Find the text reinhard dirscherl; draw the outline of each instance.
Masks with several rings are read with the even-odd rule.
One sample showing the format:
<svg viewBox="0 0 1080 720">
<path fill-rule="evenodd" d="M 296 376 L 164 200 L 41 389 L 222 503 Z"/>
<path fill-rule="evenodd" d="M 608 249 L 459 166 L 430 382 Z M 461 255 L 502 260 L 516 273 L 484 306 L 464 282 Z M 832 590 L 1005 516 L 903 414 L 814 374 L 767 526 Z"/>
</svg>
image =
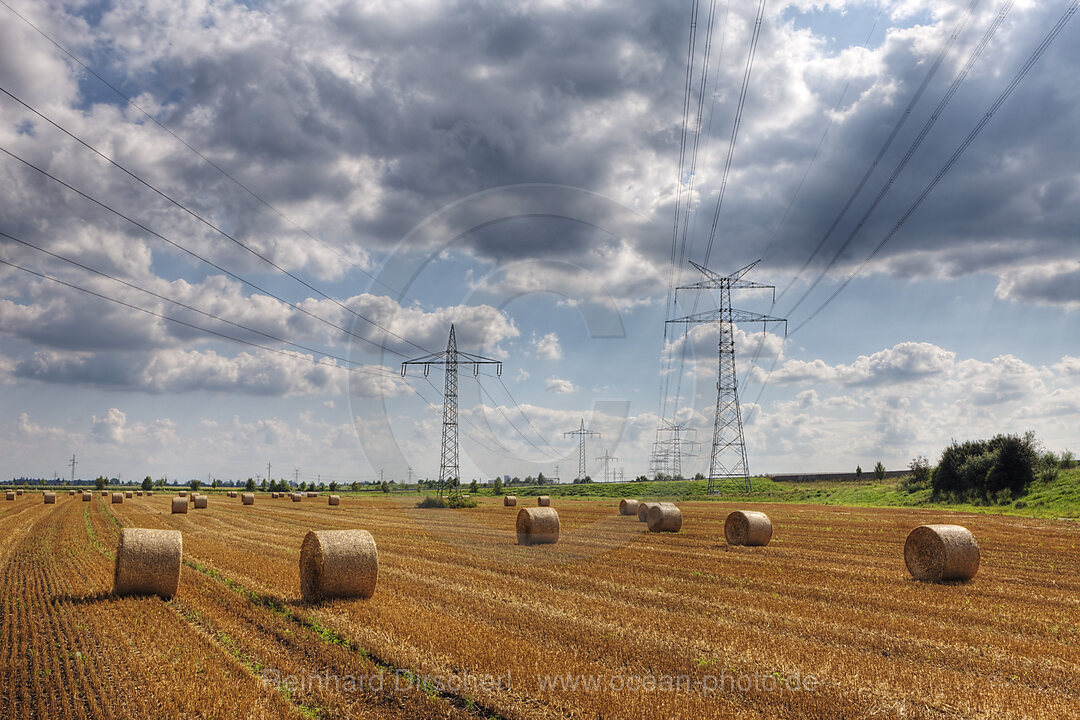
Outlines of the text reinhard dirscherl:
<svg viewBox="0 0 1080 720">
<path fill-rule="evenodd" d="M 558 674 L 533 676 L 536 689 L 542 692 L 680 692 L 707 695 L 740 692 L 814 692 L 821 684 L 814 675 L 797 673 L 730 673 L 722 671 L 718 674 L 694 675 L 570 675 Z M 405 692 L 414 690 L 458 695 L 509 690 L 511 686 L 511 675 L 470 674 L 420 675 L 404 671 L 375 673 L 368 675 L 340 675 L 328 673 L 304 675 L 284 674 L 277 670 L 267 668 L 260 673 L 264 684 L 284 692 Z"/>
</svg>

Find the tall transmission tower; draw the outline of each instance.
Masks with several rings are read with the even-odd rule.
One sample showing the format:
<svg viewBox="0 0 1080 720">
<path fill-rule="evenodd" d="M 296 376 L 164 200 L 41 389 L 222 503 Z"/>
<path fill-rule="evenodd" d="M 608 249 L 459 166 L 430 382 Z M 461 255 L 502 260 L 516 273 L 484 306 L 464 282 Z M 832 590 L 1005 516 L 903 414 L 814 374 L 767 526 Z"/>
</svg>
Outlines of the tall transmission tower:
<svg viewBox="0 0 1080 720">
<path fill-rule="evenodd" d="M 452 493 L 457 493 L 457 482 L 460 478 L 458 416 L 458 365 L 472 365 L 474 376 L 478 375 L 481 365 L 496 365 L 496 375 L 501 376 L 502 365 L 501 361 L 457 351 L 455 326 L 452 323 L 445 352 L 434 353 L 402 363 L 401 374 L 405 377 L 409 366 L 422 366 L 424 377 L 428 376 L 431 366 L 440 365 L 444 367 L 445 379 L 441 450 L 438 494 L 442 495 L 445 489 L 449 487 Z"/>
<path fill-rule="evenodd" d="M 583 480 L 586 476 L 586 437 L 591 436 L 602 437 L 601 433 L 585 429 L 582 417 L 580 428 L 576 430 L 564 432 L 564 437 L 578 436 L 579 440 L 579 460 L 578 481 Z"/>
<path fill-rule="evenodd" d="M 612 475 L 610 471 L 610 463 L 613 461 L 618 461 L 617 457 L 610 456 L 609 452 L 605 449 L 605 455 L 595 458 L 604 462 L 604 482 L 612 482 Z"/>
<path fill-rule="evenodd" d="M 77 463 L 75 454 L 74 453 L 70 462 L 71 470 L 71 482 L 74 486 L 75 478 L 75 470 Z"/>
<path fill-rule="evenodd" d="M 675 290 L 717 290 L 719 294 L 719 308 L 675 319 L 668 320 L 666 324 L 681 323 L 688 329 L 691 324 L 713 322 L 719 325 L 717 397 L 709 473 L 708 493 L 716 493 L 726 484 L 731 483 L 737 489 L 747 492 L 751 491 L 751 486 L 738 393 L 734 341 L 735 322 L 760 322 L 765 326 L 769 323 L 784 322 L 786 335 L 786 319 L 735 309 L 731 305 L 731 290 L 736 289 L 772 289 L 775 298 L 775 287 L 742 279 L 759 261 L 754 262 L 729 275 L 723 276 L 691 261 L 692 265 L 704 276 L 704 280 Z"/>
</svg>

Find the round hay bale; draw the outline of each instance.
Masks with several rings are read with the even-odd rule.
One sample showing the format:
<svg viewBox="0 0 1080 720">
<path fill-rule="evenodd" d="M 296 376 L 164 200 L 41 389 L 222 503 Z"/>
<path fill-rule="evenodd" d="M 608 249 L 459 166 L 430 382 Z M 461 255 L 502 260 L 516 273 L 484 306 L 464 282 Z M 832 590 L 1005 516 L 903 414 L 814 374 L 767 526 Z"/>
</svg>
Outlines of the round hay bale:
<svg viewBox="0 0 1080 720">
<path fill-rule="evenodd" d="M 188 498 L 184 497 L 173 497 L 171 503 L 171 510 L 172 514 L 186 514 L 188 511 Z"/>
<path fill-rule="evenodd" d="M 237 495 L 235 491 L 228 491 L 227 493 L 227 497 L 230 498 L 235 498 Z"/>
<path fill-rule="evenodd" d="M 516 496 L 512 495 L 504 496 L 504 507 L 512 507 L 517 505 L 517 500 Z"/>
<path fill-rule="evenodd" d="M 47 491 L 43 493 L 43 500 L 44 504 L 56 504 L 56 494 L 53 492 Z"/>
<path fill-rule="evenodd" d="M 254 493 L 243 493 L 241 497 L 242 503 L 244 505 L 254 505 L 255 499 Z"/>
<path fill-rule="evenodd" d="M 552 544 L 557 542 L 559 538 L 560 526 L 558 514 L 555 509 L 548 507 L 522 508 L 517 515 L 516 526 L 518 544 L 522 545 L 541 544 Z"/>
<path fill-rule="evenodd" d="M 336 506 L 340 505 L 340 496 L 336 495 L 330 495 L 328 498 L 328 506 Z"/>
<path fill-rule="evenodd" d="M 82 501 L 85 502 L 90 502 L 92 499 L 92 493 L 87 491 L 82 493 Z"/>
<path fill-rule="evenodd" d="M 771 542 L 772 532 L 771 520 L 765 513 L 754 511 L 735 511 L 729 514 L 725 522 L 724 530 L 726 540 L 729 545 L 764 546 Z"/>
<path fill-rule="evenodd" d="M 117 548 L 114 578 L 114 594 L 119 595 L 159 595 L 167 600 L 176 593 L 179 581 L 182 555 L 182 536 L 179 530 L 124 528 L 121 532 Z"/>
<path fill-rule="evenodd" d="M 656 503 L 651 505 L 647 512 L 647 524 L 649 532 L 678 532 L 682 525 L 682 512 L 674 503 Z"/>
<path fill-rule="evenodd" d="M 101 497 L 108 497 L 109 493 L 107 490 L 103 490 L 102 492 L 101 490 Z"/>
<path fill-rule="evenodd" d="M 291 498 L 293 502 L 301 502 L 302 498 L 302 494 L 300 493 L 291 493 Z"/>
<path fill-rule="evenodd" d="M 143 492 L 142 490 L 138 490 L 137 492 L 136 490 L 136 496 L 141 497 L 143 496 Z"/>
<path fill-rule="evenodd" d="M 121 491 L 112 493 L 111 502 L 113 504 L 122 504 L 124 499 L 124 495 Z"/>
<path fill-rule="evenodd" d="M 132 491 L 126 491 L 124 494 L 126 498 L 133 498 L 134 496 Z"/>
<path fill-rule="evenodd" d="M 153 491 L 147 490 L 149 491 L 145 491 L 145 494 L 148 496 L 153 496 Z"/>
<path fill-rule="evenodd" d="M 314 602 L 327 598 L 370 598 L 375 591 L 378 573 L 378 553 L 374 539 L 367 530 L 333 530 L 309 531 L 302 542 L 300 557 L 300 576 L 301 592 L 305 602 Z"/>
<path fill-rule="evenodd" d="M 179 497 L 186 497 L 187 492 L 182 490 L 178 492 Z"/>
<path fill-rule="evenodd" d="M 309 491 L 306 493 L 307 497 L 312 498 L 319 497 L 319 493 L 317 492 Z"/>
<path fill-rule="evenodd" d="M 971 532 L 962 526 L 945 524 L 931 524 L 917 527 L 909 533 L 905 543 L 904 556 L 906 566 L 914 579 L 924 581 L 970 580 L 977 572 L 980 561 L 980 549 Z"/>
<path fill-rule="evenodd" d="M 651 502 L 641 502 L 639 501 L 637 509 L 637 517 L 640 522 L 647 522 L 647 514 L 649 507 L 657 503 Z"/>
<path fill-rule="evenodd" d="M 208 502 L 208 496 L 200 494 L 193 497 L 195 509 L 203 509 L 207 508 Z"/>
<path fill-rule="evenodd" d="M 24 494 L 24 490 L 22 489 L 17 489 L 16 494 L 20 496 Z"/>
<path fill-rule="evenodd" d="M 551 502 L 550 497 L 551 496 L 543 495 L 537 497 L 537 503 L 538 507 L 549 507 Z"/>
<path fill-rule="evenodd" d="M 15 492 L 11 491 L 6 491 L 5 496 L 6 500 L 13 501 L 15 500 L 16 496 Z"/>
<path fill-rule="evenodd" d="M 69 491 L 69 496 L 74 496 L 75 492 L 76 491 L 72 489 L 70 490 Z"/>
<path fill-rule="evenodd" d="M 621 499 L 619 505 L 619 509 L 620 515 L 632 516 L 637 515 L 639 502 L 635 499 Z"/>
</svg>

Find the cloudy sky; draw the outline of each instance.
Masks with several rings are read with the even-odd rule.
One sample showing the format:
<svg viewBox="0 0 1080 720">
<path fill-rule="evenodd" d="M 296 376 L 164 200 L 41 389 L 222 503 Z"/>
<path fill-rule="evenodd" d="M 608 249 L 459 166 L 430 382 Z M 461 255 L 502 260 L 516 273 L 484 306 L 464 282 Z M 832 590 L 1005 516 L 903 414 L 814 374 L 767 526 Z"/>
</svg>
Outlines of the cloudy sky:
<svg viewBox="0 0 1080 720">
<path fill-rule="evenodd" d="M 691 44 L 692 2 L 248 2 L 4 0 L 0 12 L 0 393 L 0 477 L 66 475 L 74 453 L 79 476 L 239 478 L 265 476 L 344 481 L 438 475 L 442 372 L 400 374 L 401 361 L 443 349 L 453 322 L 460 349 L 503 362 L 460 374 L 462 476 L 576 474 L 576 443 L 562 434 L 584 424 L 603 435 L 588 447 L 589 472 L 599 478 L 605 449 L 628 477 L 646 472 L 660 421 L 688 422 L 704 445 L 683 469 L 706 471 L 715 399 L 717 325 L 666 326 L 664 320 L 716 308 L 714 294 L 670 289 L 700 280 L 689 259 L 725 275 L 760 259 L 747 277 L 777 290 L 734 292 L 735 307 L 788 319 L 788 325 L 739 325 L 735 347 L 752 472 L 844 471 L 937 456 L 947 441 L 1034 429 L 1050 450 L 1080 449 L 1080 83 L 1080 24 L 1067 1 L 766 2 L 744 93 L 758 4 L 701 0 Z M 1032 66 L 1027 62 L 1049 35 L 1053 40 Z"/>
</svg>

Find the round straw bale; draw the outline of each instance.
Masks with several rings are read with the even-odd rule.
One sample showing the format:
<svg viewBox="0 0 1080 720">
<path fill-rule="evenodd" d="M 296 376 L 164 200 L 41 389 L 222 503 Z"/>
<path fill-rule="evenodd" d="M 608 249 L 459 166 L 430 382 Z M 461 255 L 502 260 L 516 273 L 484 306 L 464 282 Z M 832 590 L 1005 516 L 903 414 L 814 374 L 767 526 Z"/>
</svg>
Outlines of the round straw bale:
<svg viewBox="0 0 1080 720">
<path fill-rule="evenodd" d="M 134 496 L 132 491 L 126 491 L 125 493 L 125 497 L 128 498 L 133 498 Z"/>
<path fill-rule="evenodd" d="M 560 526 L 558 514 L 555 509 L 548 507 L 522 508 L 517 515 L 516 524 L 517 537 L 519 545 L 542 544 L 552 544 L 557 542 L 559 538 Z"/>
<path fill-rule="evenodd" d="M 109 493 L 107 490 L 103 490 L 102 492 L 101 490 L 101 497 L 108 497 Z"/>
<path fill-rule="evenodd" d="M 255 499 L 254 493 L 243 493 L 241 497 L 242 503 L 244 505 L 254 505 Z"/>
<path fill-rule="evenodd" d="M 674 503 L 653 503 L 648 510 L 646 522 L 650 532 L 678 532 L 682 525 L 682 512 Z"/>
<path fill-rule="evenodd" d="M 113 504 L 122 504 L 124 499 L 124 495 L 121 491 L 112 493 L 111 502 Z"/>
<path fill-rule="evenodd" d="M 87 491 L 86 491 L 82 493 L 82 501 L 85 502 L 90 502 L 92 499 L 92 493 Z"/>
<path fill-rule="evenodd" d="M 147 490 L 149 491 L 145 491 L 145 494 L 148 496 L 153 496 L 153 491 Z"/>
<path fill-rule="evenodd" d="M 325 598 L 346 597 L 370 598 L 375 591 L 378 573 L 378 553 L 374 539 L 367 530 L 333 530 L 309 531 L 303 540 L 300 555 L 300 580 L 302 596 L 306 602 L 314 602 Z"/>
<path fill-rule="evenodd" d="M 639 501 L 637 508 L 637 517 L 640 522 L 647 522 L 647 514 L 649 507 L 657 503 Z"/>
<path fill-rule="evenodd" d="M 537 497 L 537 505 L 540 507 L 549 507 L 551 502 L 550 497 L 551 496 L 543 495 Z"/>
<path fill-rule="evenodd" d="M 47 491 L 43 493 L 43 498 L 44 504 L 55 504 L 56 500 L 56 494 L 53 492 Z"/>
<path fill-rule="evenodd" d="M 141 497 L 143 496 L 143 492 L 142 490 L 138 490 L 137 492 L 136 490 L 136 496 Z"/>
<path fill-rule="evenodd" d="M 15 492 L 11 491 L 6 491 L 5 496 L 6 500 L 14 501 L 15 500 L 16 496 Z"/>
<path fill-rule="evenodd" d="M 69 496 L 74 496 L 76 490 L 72 489 L 70 490 L 69 491 Z"/>
<path fill-rule="evenodd" d="M 977 572 L 980 561 L 980 549 L 971 532 L 962 526 L 945 524 L 931 524 L 917 527 L 911 531 L 906 540 L 904 550 L 905 563 L 914 579 L 924 581 L 970 580 Z"/>
<path fill-rule="evenodd" d="M 621 499 L 619 505 L 619 509 L 620 515 L 637 515 L 639 502 L 635 499 Z"/>
<path fill-rule="evenodd" d="M 772 533 L 771 521 L 765 513 L 754 511 L 733 511 L 726 519 L 724 529 L 726 541 L 730 545 L 765 546 L 771 541 Z"/>
<path fill-rule="evenodd" d="M 302 498 L 302 494 L 300 493 L 291 493 L 291 498 L 293 502 L 301 502 Z"/>
<path fill-rule="evenodd" d="M 186 497 L 186 491 L 182 490 L 178 492 L 179 497 Z"/>
<path fill-rule="evenodd" d="M 171 510 L 172 514 L 186 514 L 188 511 L 188 498 L 184 497 L 173 497 L 171 504 Z"/>
<path fill-rule="evenodd" d="M 516 496 L 512 495 L 504 496 L 504 507 L 512 507 L 517 505 L 517 500 Z"/>
<path fill-rule="evenodd" d="M 328 506 L 338 506 L 340 503 L 340 495 L 330 495 L 328 498 Z"/>
<path fill-rule="evenodd" d="M 195 496 L 194 497 L 194 507 L 197 509 L 203 509 L 207 508 L 208 502 L 208 496 L 200 494 Z"/>
<path fill-rule="evenodd" d="M 319 497 L 319 493 L 310 491 L 308 492 L 307 493 L 307 497 L 311 498 L 318 497 Z"/>
<path fill-rule="evenodd" d="M 22 489 L 17 489 L 16 494 L 18 495 L 22 495 L 24 494 L 24 490 Z"/>
<path fill-rule="evenodd" d="M 114 578 L 114 594 L 119 595 L 159 595 L 168 599 L 175 594 L 178 586 L 182 555 L 182 536 L 179 530 L 124 528 L 121 532 L 117 548 Z"/>
</svg>

